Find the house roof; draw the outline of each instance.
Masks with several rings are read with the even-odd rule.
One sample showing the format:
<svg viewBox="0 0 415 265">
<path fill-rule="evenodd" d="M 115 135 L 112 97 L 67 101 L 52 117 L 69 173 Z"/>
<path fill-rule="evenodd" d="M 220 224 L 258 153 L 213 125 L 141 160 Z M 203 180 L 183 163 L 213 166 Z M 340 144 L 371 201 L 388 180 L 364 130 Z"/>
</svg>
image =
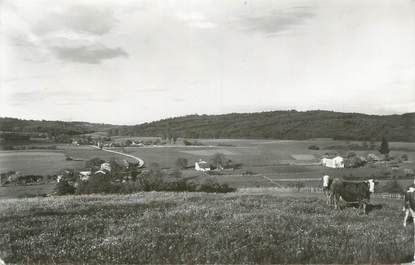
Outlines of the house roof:
<svg viewBox="0 0 415 265">
<path fill-rule="evenodd" d="M 197 162 L 196 162 L 200 168 L 210 168 L 210 165 L 206 162 L 202 160 L 201 160 Z"/>
</svg>

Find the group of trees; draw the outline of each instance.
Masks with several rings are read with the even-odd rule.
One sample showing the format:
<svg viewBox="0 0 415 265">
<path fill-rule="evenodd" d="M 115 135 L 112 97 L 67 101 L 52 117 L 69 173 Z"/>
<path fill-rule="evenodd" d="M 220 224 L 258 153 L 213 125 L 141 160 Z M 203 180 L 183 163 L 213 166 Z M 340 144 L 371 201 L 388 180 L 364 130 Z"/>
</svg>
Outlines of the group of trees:
<svg viewBox="0 0 415 265">
<path fill-rule="evenodd" d="M 90 177 L 86 180 L 81 180 L 78 176 L 77 172 L 73 170 L 64 170 L 62 177 L 56 186 L 55 190 L 58 195 L 75 194 L 108 193 L 129 193 L 141 191 L 194 191 L 217 192 L 228 192 L 236 190 L 226 185 L 210 180 L 199 183 L 183 178 L 179 168 L 171 170 L 163 170 L 158 163 L 151 163 L 146 169 L 139 169 L 135 167 L 120 167 L 113 158 L 109 162 L 111 166 L 111 171 L 104 174 L 101 173 L 97 174 L 92 173 Z M 94 158 L 86 162 L 85 167 L 93 172 L 98 170 L 105 161 L 99 158 Z M 183 169 L 187 167 L 187 160 L 181 159 L 180 165 Z"/>
</svg>

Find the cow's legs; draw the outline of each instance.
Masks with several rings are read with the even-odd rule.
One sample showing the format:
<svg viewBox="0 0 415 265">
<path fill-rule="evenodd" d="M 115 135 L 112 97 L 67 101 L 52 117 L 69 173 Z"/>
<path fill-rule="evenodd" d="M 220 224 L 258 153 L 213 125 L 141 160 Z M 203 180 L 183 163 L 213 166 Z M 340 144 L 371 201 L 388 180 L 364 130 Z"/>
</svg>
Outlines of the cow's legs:
<svg viewBox="0 0 415 265">
<path fill-rule="evenodd" d="M 403 226 L 406 227 L 407 220 L 409 215 L 409 209 L 406 209 L 405 211 L 405 215 L 403 223 Z"/>
<path fill-rule="evenodd" d="M 335 195 L 334 193 L 334 207 L 335 209 L 339 209 L 338 203 L 339 201 L 340 195 L 336 193 Z"/>
<path fill-rule="evenodd" d="M 415 212 L 411 209 L 413 208 L 408 208 L 408 212 L 410 212 L 411 216 L 412 217 L 414 221 L 413 220 L 414 230 L 414 240 L 413 238 L 414 242 L 414 254 L 413 261 L 415 261 L 415 221 L 414 216 L 415 218 Z"/>
<path fill-rule="evenodd" d="M 414 225 L 414 254 L 413 261 L 415 261 L 415 218 L 413 223 Z M 414 218 L 414 214 L 411 209 L 412 218 Z"/>
</svg>

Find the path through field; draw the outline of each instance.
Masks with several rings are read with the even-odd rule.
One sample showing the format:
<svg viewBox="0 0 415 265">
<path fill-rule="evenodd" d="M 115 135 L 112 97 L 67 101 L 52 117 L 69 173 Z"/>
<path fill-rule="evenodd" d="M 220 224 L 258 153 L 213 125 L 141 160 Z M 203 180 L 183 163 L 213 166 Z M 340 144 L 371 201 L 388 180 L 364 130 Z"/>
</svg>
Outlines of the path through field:
<svg viewBox="0 0 415 265">
<path fill-rule="evenodd" d="M 137 166 L 140 168 L 144 166 L 144 160 L 142 160 L 142 159 L 132 155 L 112 150 L 110 150 L 102 148 L 102 149 L 96 146 L 91 145 L 91 147 L 104 151 L 113 153 L 121 155 L 132 158 L 138 161 L 139 165 Z"/>
</svg>

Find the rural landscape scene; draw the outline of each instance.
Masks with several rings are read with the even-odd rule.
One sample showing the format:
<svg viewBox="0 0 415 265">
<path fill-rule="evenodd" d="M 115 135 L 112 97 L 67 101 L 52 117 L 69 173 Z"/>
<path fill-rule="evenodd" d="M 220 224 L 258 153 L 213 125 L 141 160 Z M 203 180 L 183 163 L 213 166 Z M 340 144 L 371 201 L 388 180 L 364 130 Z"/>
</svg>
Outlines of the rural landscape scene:
<svg viewBox="0 0 415 265">
<path fill-rule="evenodd" d="M 8 54 L 0 78 L 0 264 L 407 264 L 415 261 L 415 85 L 414 47 L 415 37 L 411 32 L 415 29 L 414 2 L 409 0 L 351 1 L 239 1 L 224 3 L 217 1 L 80 1 L 0 1 L 3 22 L 0 44 Z"/>
</svg>

